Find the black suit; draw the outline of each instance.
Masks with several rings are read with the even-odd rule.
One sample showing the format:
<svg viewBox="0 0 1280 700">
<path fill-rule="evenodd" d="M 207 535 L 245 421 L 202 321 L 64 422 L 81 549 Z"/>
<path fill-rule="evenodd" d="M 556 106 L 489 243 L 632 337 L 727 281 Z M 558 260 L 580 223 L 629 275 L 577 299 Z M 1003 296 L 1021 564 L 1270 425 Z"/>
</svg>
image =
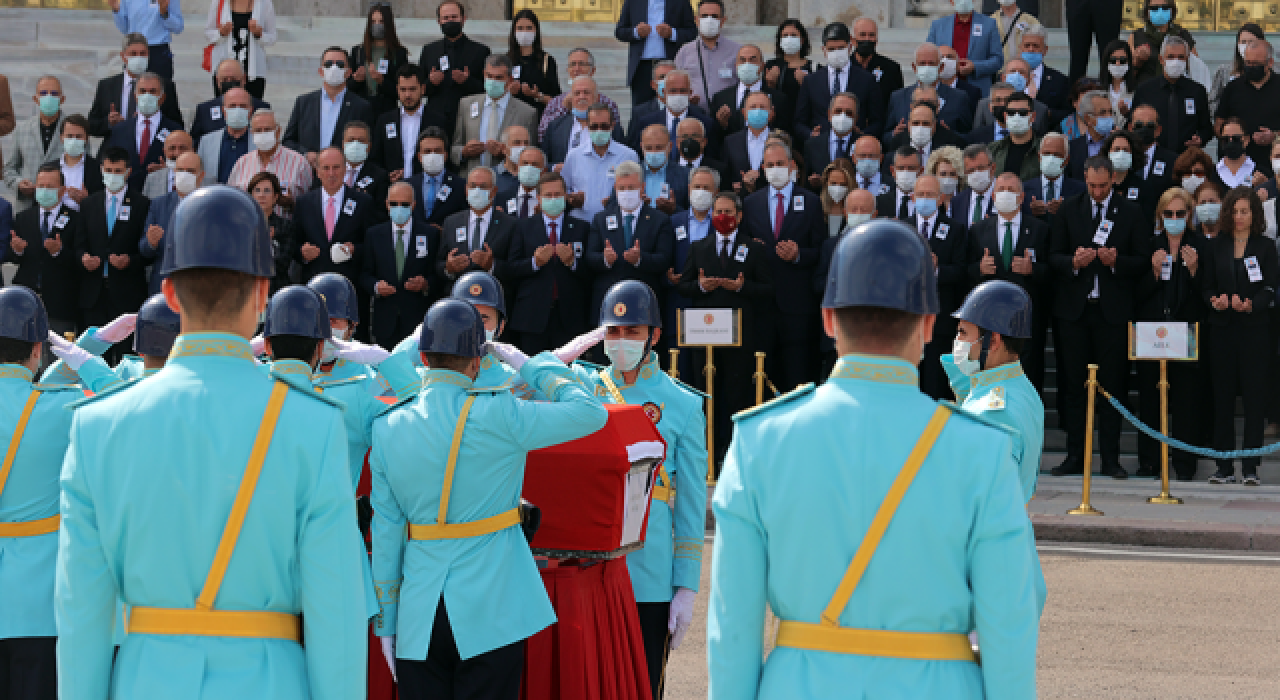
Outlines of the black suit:
<svg viewBox="0 0 1280 700">
<path fill-rule="evenodd" d="M 1158 142 L 1161 147 L 1179 153 L 1186 149 L 1185 143 L 1198 135 L 1204 148 L 1214 137 L 1213 122 L 1209 109 L 1207 92 L 1203 86 L 1188 77 L 1183 77 L 1171 83 L 1162 75 L 1139 85 L 1135 90 L 1132 104 L 1136 107 L 1145 103 L 1157 110 L 1159 122 L 1163 128 Z M 1171 122 L 1171 115 L 1175 115 L 1176 123 Z"/>
<path fill-rule="evenodd" d="M 222 97 L 220 96 L 198 104 L 194 112 L 193 121 L 189 131 L 195 148 L 198 149 L 201 138 L 205 135 L 225 128 L 226 124 Z M 251 97 L 252 110 L 270 109 L 270 103 Z"/>
<path fill-rule="evenodd" d="M 396 257 L 395 228 L 391 222 L 375 225 L 366 232 L 360 287 L 373 301 L 372 338 L 384 348 L 393 348 L 413 331 L 423 319 L 436 283 L 433 268 L 435 255 L 439 250 L 439 231 L 427 226 L 421 218 L 413 217 L 404 245 L 404 261 L 401 273 L 396 274 Z M 416 276 L 422 276 L 428 285 L 418 291 L 405 289 L 404 282 Z M 375 292 L 379 280 L 396 288 L 393 294 L 381 296 Z"/>
<path fill-rule="evenodd" d="M 370 160 L 366 160 L 352 176 L 352 184 L 348 185 L 348 189 L 353 189 L 364 194 L 370 198 L 372 203 L 372 218 L 370 223 L 383 223 L 389 220 L 388 212 L 386 204 L 388 191 L 390 184 L 388 172 L 380 166 Z M 313 178 L 312 189 L 321 188 L 321 182 L 318 175 Z"/>
<path fill-rule="evenodd" d="M 82 217 L 80 213 L 60 205 L 50 218 L 49 237 L 57 236 L 62 242 L 62 249 L 57 256 L 51 255 L 44 246 L 40 207 L 32 206 L 17 214 L 13 222 L 16 235 L 26 241 L 27 247 L 22 255 L 18 255 L 6 244 L 7 260 L 18 264 L 12 283 L 30 288 L 40 295 L 50 319 L 75 326 L 79 315 L 79 278 L 83 271 L 74 246 L 81 236 Z M 60 227 L 57 221 L 65 217 Z"/>
<path fill-rule="evenodd" d="M 649 3 L 636 0 L 625 0 L 620 10 L 615 28 L 615 39 L 629 45 L 625 81 L 631 88 L 633 105 L 643 103 L 655 95 L 650 85 L 653 61 L 642 59 L 646 42 L 635 35 L 635 27 L 641 23 L 649 23 Z M 672 1 L 663 3 L 664 22 L 673 29 L 670 38 L 662 41 L 665 59 L 672 60 L 683 44 L 696 39 L 698 35 L 697 22 L 694 10 L 688 3 Z"/>
<path fill-rule="evenodd" d="M 804 151 L 805 178 L 809 175 L 821 175 L 826 167 L 833 161 L 831 157 L 832 150 L 831 135 L 831 129 L 829 125 L 824 125 L 820 134 L 805 142 Z M 856 130 L 844 135 L 842 148 L 839 143 L 835 144 L 837 152 L 836 157 L 848 159 L 852 164 L 854 143 L 859 136 Z"/>
<path fill-rule="evenodd" d="M 94 98 L 87 118 L 90 124 L 89 135 L 105 138 L 109 135 L 111 128 L 109 117 L 112 107 L 127 119 L 135 115 L 128 110 L 129 105 L 121 103 L 123 87 L 123 73 L 105 77 L 98 81 Z M 161 112 L 164 117 L 177 123 L 181 130 L 183 122 L 177 90 L 171 81 L 167 81 L 164 87 L 166 96 L 161 106 Z"/>
<path fill-rule="evenodd" d="M 669 136 L 675 141 L 676 127 L 682 119 L 693 117 L 702 122 L 707 139 L 709 152 L 713 155 L 718 155 L 718 146 L 720 142 L 718 124 L 703 108 L 696 105 L 690 105 L 680 117 L 672 117 L 666 109 L 650 112 L 634 121 L 634 132 L 629 137 L 630 141 L 626 144 L 639 154 L 643 154 L 641 143 L 643 131 L 649 126 L 656 124 L 661 124 L 668 127 Z"/>
<path fill-rule="evenodd" d="M 950 351 L 955 337 L 957 322 L 951 315 L 960 306 L 967 290 L 965 263 L 965 231 L 939 212 L 927 227 L 923 225 L 918 214 L 912 216 L 909 224 L 928 239 L 932 253 L 937 257 L 937 286 L 940 309 L 934 324 L 932 339 L 925 347 L 925 354 L 920 366 L 920 389 L 936 399 L 948 399 L 953 396 L 948 380 L 941 367 L 940 356 Z"/>
<path fill-rule="evenodd" d="M 318 152 L 330 146 L 341 147 L 343 143 L 343 133 L 348 122 L 355 120 L 370 124 L 374 122 L 374 114 L 368 102 L 348 90 L 343 96 L 343 101 L 329 142 L 321 144 L 321 118 L 322 112 L 321 101 L 324 90 L 318 90 L 298 96 L 282 138 L 282 145 L 305 155 L 309 153 Z"/>
<path fill-rule="evenodd" d="M 948 128 L 939 124 L 935 130 L 933 137 L 930 143 L 930 154 L 937 149 L 948 146 L 954 146 L 962 150 L 968 145 L 966 141 Z M 905 130 L 892 138 L 884 151 L 891 155 L 903 146 L 911 145 L 909 130 Z"/>
<path fill-rule="evenodd" d="M 876 197 L 876 216 L 880 218 L 895 218 L 908 222 L 914 214 L 914 203 L 910 200 L 910 193 L 904 193 L 900 200 L 897 183 L 889 185 L 888 191 Z M 903 202 L 906 206 L 906 216 L 901 216 Z"/>
<path fill-rule="evenodd" d="M 301 266 L 301 282 L 305 283 L 315 276 L 325 272 L 335 272 L 343 275 L 356 286 L 360 315 L 360 322 L 356 338 L 367 342 L 369 330 L 368 318 L 369 298 L 359 284 L 366 231 L 374 222 L 374 203 L 367 195 L 348 187 L 341 189 L 342 199 L 338 204 L 332 239 L 327 236 L 324 217 L 325 195 L 323 188 L 314 189 L 299 196 L 294 208 L 295 246 L 295 258 Z M 354 247 L 352 258 L 344 263 L 334 263 L 332 256 L 332 246 L 337 243 L 352 243 Z M 319 248 L 319 254 L 310 264 L 302 257 L 301 246 L 309 243 Z"/>
<path fill-rule="evenodd" d="M 592 226 L 585 221 L 563 214 L 557 226 L 557 242 L 573 247 L 575 258 L 573 267 L 565 266 L 554 253 L 547 264 L 534 269 L 533 258 L 538 248 L 550 244 L 549 231 L 543 216 L 539 215 L 519 221 L 513 233 L 508 251 L 507 266 L 513 282 L 509 287 L 518 287 L 514 304 L 510 306 L 508 327 L 524 352 L 531 354 L 559 347 L 595 324 L 599 317 L 587 305 L 590 275 L 584 257 Z"/>
<path fill-rule="evenodd" d="M 372 137 L 373 142 L 369 160 L 380 165 L 389 172 L 402 170 L 402 179 L 406 179 L 415 174 L 422 172 L 421 164 L 416 155 L 410 163 L 404 163 L 401 115 L 398 107 L 379 115 Z M 428 126 L 437 126 L 449 133 L 453 124 L 446 124 L 445 119 L 438 109 L 426 104 L 425 99 L 418 117 L 419 124 L 418 133 L 419 137 Z M 417 143 L 412 151 L 417 154 Z"/>
<path fill-rule="evenodd" d="M 105 190 L 90 196 L 81 202 L 81 227 L 72 252 L 79 266 L 80 286 L 79 292 L 80 304 L 86 325 L 103 325 L 124 313 L 135 313 L 148 296 L 145 272 L 147 261 L 143 259 L 139 250 L 139 242 L 144 232 L 150 201 L 129 188 L 123 194 L 114 225 L 108 234 Z M 100 266 L 92 272 L 83 267 L 82 258 L 85 254 L 99 258 Z M 123 269 L 110 265 L 109 255 L 127 255 L 128 261 Z M 105 277 L 102 269 L 106 267 L 110 268 Z"/>
<path fill-rule="evenodd" d="M 1084 182 L 1084 164 L 1089 156 L 1089 137 L 1087 133 L 1069 141 L 1069 156 L 1064 175 L 1076 180 Z M 1098 150 L 1099 155 L 1105 155 L 1102 150 Z"/>
<path fill-rule="evenodd" d="M 425 95 L 446 120 L 446 132 L 451 139 L 445 143 L 451 143 L 459 102 L 462 97 L 483 93 L 484 87 L 484 64 L 491 51 L 488 46 L 473 40 L 464 33 L 454 41 L 444 38 L 426 44 L 420 52 L 419 61 Z M 451 70 L 462 70 L 469 69 L 469 76 L 462 84 L 454 83 Z M 442 71 L 444 78 L 438 86 L 428 79 L 433 69 Z M 442 69 L 442 56 L 449 70 Z"/>
<path fill-rule="evenodd" d="M 1064 74 L 1047 65 L 1043 65 L 1041 81 L 1034 98 L 1049 108 L 1049 125 L 1040 125 L 1037 131 L 1052 130 L 1057 130 L 1060 122 L 1070 114 L 1073 108 L 1068 99 L 1071 85 Z M 1135 100 L 1134 105 L 1140 104 Z"/>
<path fill-rule="evenodd" d="M 826 115 L 832 95 L 829 68 L 824 66 L 808 76 L 800 87 L 795 113 L 794 136 L 801 142 L 807 140 L 814 126 L 827 123 Z M 859 106 L 858 117 L 855 126 L 864 134 L 880 134 L 885 126 L 885 101 L 873 76 L 854 62 L 843 70 L 848 73 L 844 91 L 856 95 Z"/>
<path fill-rule="evenodd" d="M 124 148 L 129 154 L 129 166 L 131 170 L 128 182 L 129 188 L 141 192 L 148 174 L 147 166 L 154 164 L 164 164 L 164 142 L 171 132 L 181 130 L 181 122 L 172 121 L 161 113 L 147 150 L 145 161 L 140 162 L 137 142 L 138 138 L 136 117 L 119 123 L 110 129 L 110 134 L 104 145 Z"/>
<path fill-rule="evenodd" d="M 745 119 L 741 111 L 747 97 L 752 93 L 744 91 L 742 99 L 738 100 L 737 94 L 739 86 L 735 85 L 717 92 L 712 98 L 709 113 L 712 119 L 717 119 L 717 126 L 721 134 L 731 134 L 746 129 Z M 781 90 L 762 87 L 761 91 L 770 96 L 776 114 L 781 114 L 793 113 L 794 109 L 787 94 Z M 727 106 L 730 111 L 729 123 L 726 127 L 720 128 L 717 116 L 722 106 Z"/>
<path fill-rule="evenodd" d="M 1068 437 L 1068 460 L 1074 470 L 1083 459 L 1085 412 L 1085 384 L 1088 364 L 1099 364 L 1098 382 L 1114 396 L 1125 396 L 1128 371 L 1126 325 L 1133 317 L 1133 291 L 1139 275 L 1150 269 L 1149 250 L 1151 224 L 1136 205 L 1112 194 L 1100 220 L 1111 224 L 1104 245 L 1117 251 L 1114 269 L 1096 259 L 1078 271 L 1073 267 L 1073 257 L 1078 248 L 1099 249 L 1104 224 L 1094 222 L 1094 201 L 1087 193 L 1063 200 L 1058 215 L 1052 218 L 1050 237 L 1050 264 L 1056 277 L 1054 307 L 1060 337 L 1058 367 L 1062 398 L 1058 406 Z M 1096 416 L 1099 433 L 1099 447 L 1104 472 L 1117 473 L 1121 416 L 1102 402 Z M 1098 291 L 1097 299 L 1089 300 L 1096 280 Z"/>
<path fill-rule="evenodd" d="M 639 265 L 634 265 L 624 259 L 624 253 L 631 247 L 625 243 L 624 215 L 616 201 L 611 201 L 592 221 L 586 256 L 587 263 L 595 276 L 588 313 L 599 310 L 602 299 L 609 288 L 623 280 L 636 279 L 645 283 L 657 294 L 663 294 L 667 271 L 672 265 L 675 235 L 668 216 L 645 203 L 634 214 L 632 242 L 638 241 L 641 254 Z M 607 240 L 618 257 L 611 266 L 606 264 L 603 252 Z"/>
<path fill-rule="evenodd" d="M 415 198 L 419 211 L 429 224 L 441 228 L 445 219 L 455 213 L 467 209 L 467 205 L 464 180 L 445 169 L 437 176 L 440 180 L 433 196 L 428 200 L 429 191 L 425 187 L 427 176 L 422 171 L 408 178 L 407 182 L 414 188 Z"/>
<path fill-rule="evenodd" d="M 473 251 L 470 242 L 473 233 L 470 221 L 470 209 L 466 208 L 450 216 L 443 222 L 440 253 L 435 263 L 437 273 L 450 291 L 457 277 L 468 272 L 482 270 L 481 266 L 471 263 L 456 275 L 450 276 L 446 269 L 446 264 L 452 252 L 468 255 Z M 510 300 L 513 291 L 508 283 L 507 264 L 511 242 L 518 220 L 495 206 L 490 208 L 483 232 L 483 243 L 479 248 L 488 247 L 493 256 L 492 268 L 484 271 L 491 273 L 508 288 L 504 290 Z"/>
</svg>

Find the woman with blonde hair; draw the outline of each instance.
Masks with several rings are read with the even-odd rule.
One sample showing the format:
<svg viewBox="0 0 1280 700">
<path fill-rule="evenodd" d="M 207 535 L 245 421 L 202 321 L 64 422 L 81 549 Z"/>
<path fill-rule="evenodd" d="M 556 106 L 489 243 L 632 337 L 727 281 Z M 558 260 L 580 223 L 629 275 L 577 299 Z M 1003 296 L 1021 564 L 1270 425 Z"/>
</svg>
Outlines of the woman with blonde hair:
<svg viewBox="0 0 1280 700">
<path fill-rule="evenodd" d="M 955 146 L 945 146 L 932 151 L 925 165 L 925 173 L 936 176 L 939 180 L 941 195 L 939 203 L 939 209 L 947 218 L 952 218 L 952 199 L 958 190 L 965 186 L 963 175 L 964 171 L 963 152 Z"/>
<path fill-rule="evenodd" d="M 846 159 L 841 158 L 829 164 L 824 170 L 821 176 L 822 185 L 820 189 L 820 196 L 829 224 L 828 234 L 834 238 L 844 228 L 845 220 L 844 201 L 848 194 L 855 186 L 855 181 L 852 164 Z"/>
</svg>

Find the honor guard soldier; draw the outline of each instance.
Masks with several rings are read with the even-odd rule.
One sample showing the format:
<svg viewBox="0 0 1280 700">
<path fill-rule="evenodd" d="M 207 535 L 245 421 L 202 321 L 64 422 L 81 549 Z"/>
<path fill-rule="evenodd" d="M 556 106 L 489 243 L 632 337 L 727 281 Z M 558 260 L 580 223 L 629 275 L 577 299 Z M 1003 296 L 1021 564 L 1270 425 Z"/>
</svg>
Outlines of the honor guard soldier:
<svg viewBox="0 0 1280 700">
<path fill-rule="evenodd" d="M 118 364 L 107 373 L 100 372 L 96 363 L 72 368 L 64 358 L 50 366 L 48 375 L 82 383 L 91 392 L 100 393 L 120 382 L 152 376 L 164 367 L 173 344 L 180 331 L 180 316 L 170 309 L 162 294 L 156 294 L 147 300 L 136 314 L 124 314 L 101 329 L 90 328 L 82 334 L 76 345 L 98 357 L 132 332 L 134 355 L 125 355 Z M 61 358 L 69 352 L 59 340 L 51 340 L 56 354 Z"/>
<path fill-rule="evenodd" d="M 328 309 L 334 340 L 350 341 L 353 337 L 359 321 L 359 302 L 355 287 L 347 278 L 337 273 L 322 273 L 309 281 L 306 285 L 321 295 Z M 337 356 L 337 346 L 331 342 L 325 347 L 315 379 L 317 387 L 323 387 L 329 381 L 356 379 L 375 396 L 391 395 L 395 394 L 392 386 L 368 366 Z"/>
<path fill-rule="evenodd" d="M 163 294 L 181 316 L 181 331 L 163 373 L 83 402 L 74 413 L 62 474 L 62 524 L 55 595 L 58 630 L 58 692 L 63 700 L 117 697 L 207 697 L 280 700 L 360 697 L 365 689 L 367 611 L 355 510 L 347 472 L 341 407 L 306 387 L 266 376 L 255 363 L 248 343 L 266 303 L 274 268 L 271 241 L 261 210 L 245 192 L 215 185 L 189 194 L 176 210 L 165 244 Z M 130 607 L 126 636 L 113 663 L 112 626 L 117 595 Z"/>
<path fill-rule="evenodd" d="M 6 678 L 1 696 L 18 700 L 50 699 L 56 697 L 55 647 L 58 633 L 54 612 L 54 588 L 59 522 L 59 478 L 73 413 L 66 408 L 82 396 L 75 386 L 32 383 L 41 363 L 44 344 L 51 335 L 46 311 L 37 294 L 22 286 L 0 288 L 0 434 L 5 446 L 0 471 L 0 601 L 0 678 Z"/>
<path fill-rule="evenodd" d="M 607 411 L 560 360 L 546 352 L 520 363 L 514 348 L 499 344 L 499 351 L 525 382 L 552 402 L 524 402 L 502 388 L 473 387 L 485 350 L 485 325 L 479 312 L 468 302 L 450 298 L 434 303 L 426 316 L 418 343 L 427 367 L 423 390 L 375 421 L 371 455 L 375 583 L 381 608 L 374 627 L 390 663 L 393 657 L 401 697 L 407 700 L 463 698 L 517 698 L 520 692 L 525 639 L 555 622 L 555 615 L 520 524 L 519 507 L 527 452 L 587 436 L 606 425 Z"/>
<path fill-rule="evenodd" d="M 959 310 L 952 315 L 960 321 L 952 354 L 941 356 L 942 365 L 962 410 L 985 418 L 1008 428 L 1013 440 L 1013 458 L 1017 464 L 1025 503 L 1032 499 L 1037 484 L 1044 436 L 1044 407 L 1039 394 L 1025 375 L 1019 357 L 1023 344 L 1031 337 L 1032 319 L 1032 301 L 1028 293 L 1018 285 L 1003 280 L 992 280 L 979 285 L 972 290 Z"/>
<path fill-rule="evenodd" d="M 1034 698 L 1038 625 L 1032 526 L 1025 512 L 1010 440 L 1003 430 L 934 401 L 919 391 L 916 366 L 928 342 L 939 307 L 934 266 L 927 242 L 908 224 L 879 219 L 856 228 L 836 246 L 823 302 L 823 323 L 840 356 L 828 381 L 817 389 L 807 386 L 735 417 L 737 425 L 713 502 L 716 525 L 708 631 L 710 699 L 885 697 L 980 699 Z M 781 619 L 775 650 L 762 662 L 765 604 Z M 982 665 L 978 666 L 966 633 L 976 628 L 982 638 Z"/>
</svg>

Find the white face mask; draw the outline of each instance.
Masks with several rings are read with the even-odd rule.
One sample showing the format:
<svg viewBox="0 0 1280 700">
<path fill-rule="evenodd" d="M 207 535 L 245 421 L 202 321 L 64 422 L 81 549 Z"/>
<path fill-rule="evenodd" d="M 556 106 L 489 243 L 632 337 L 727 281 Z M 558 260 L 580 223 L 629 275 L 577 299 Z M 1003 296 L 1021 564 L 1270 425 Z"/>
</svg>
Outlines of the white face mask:
<svg viewBox="0 0 1280 700">
<path fill-rule="evenodd" d="M 172 171 L 176 170 L 177 164 L 176 159 L 170 160 L 171 159 L 166 159 L 165 163 L 168 170 Z"/>
<path fill-rule="evenodd" d="M 1018 193 L 1009 191 L 1001 191 L 995 193 L 993 199 L 995 208 L 998 212 L 1008 214 L 1017 211 L 1018 207 Z"/>
<path fill-rule="evenodd" d="M 977 170 L 967 175 L 967 181 L 969 186 L 975 191 L 979 193 L 985 193 L 990 186 L 991 182 L 991 173 L 987 170 Z"/>
<path fill-rule="evenodd" d="M 917 77 L 920 83 L 927 85 L 931 85 L 937 82 L 939 75 L 939 66 L 923 65 L 916 68 Z"/>
<path fill-rule="evenodd" d="M 1187 61 L 1179 59 L 1170 59 L 1165 61 L 1164 66 L 1166 72 L 1170 78 L 1180 78 L 1185 75 Z"/>
<path fill-rule="evenodd" d="M 899 190 L 908 193 L 913 192 L 917 179 L 917 173 L 913 171 L 905 170 L 895 172 L 895 182 Z"/>
<path fill-rule="evenodd" d="M 846 217 L 848 225 L 851 228 L 858 226 L 871 220 L 871 214 L 867 213 L 849 213 Z"/>
<path fill-rule="evenodd" d="M 939 177 L 940 188 L 942 193 L 946 195 L 953 195 L 958 191 L 959 177 Z"/>
<path fill-rule="evenodd" d="M 780 39 L 779 44 L 784 54 L 789 54 L 793 55 L 799 53 L 803 45 L 803 40 L 797 36 L 785 36 Z M 1243 49 L 1240 54 L 1243 55 Z"/>
<path fill-rule="evenodd" d="M 174 186 L 177 191 L 184 195 L 190 194 L 197 187 L 197 177 L 195 173 L 183 172 L 176 172 L 174 175 Z"/>
<path fill-rule="evenodd" d="M 1064 159 L 1055 155 L 1049 154 L 1045 154 L 1040 156 L 1040 165 L 1042 173 L 1050 178 L 1056 178 L 1061 176 L 1064 163 Z"/>
<path fill-rule="evenodd" d="M 687 110 L 689 103 L 689 96 L 681 94 L 671 94 L 666 96 L 666 105 L 673 114 L 680 114 Z"/>
<path fill-rule="evenodd" d="M 909 131 L 911 144 L 916 148 L 920 149 L 927 145 L 931 142 L 933 136 L 932 129 L 926 126 L 910 126 Z"/>
<path fill-rule="evenodd" d="M 833 49 L 826 52 L 827 65 L 837 70 L 841 70 L 849 64 L 850 60 L 850 56 L 847 47 L 840 49 Z"/>
<path fill-rule="evenodd" d="M 524 47 L 532 46 L 533 43 L 536 37 L 536 31 L 515 31 L 515 38 L 519 46 Z"/>
<path fill-rule="evenodd" d="M 323 79 L 326 84 L 332 87 L 342 86 L 346 81 L 345 72 L 345 68 L 336 65 L 332 65 L 323 69 Z"/>
<path fill-rule="evenodd" d="M 253 134 L 253 142 L 255 149 L 261 152 L 266 152 L 270 151 L 276 147 L 276 132 L 260 132 Z"/>
<path fill-rule="evenodd" d="M 942 58 L 940 67 L 939 78 L 944 81 L 949 82 L 956 77 L 957 63 L 957 59 L 947 58 Z"/>
<path fill-rule="evenodd" d="M 1280 173 L 1280 159 L 1273 159 L 1269 162 L 1271 162 L 1273 168 L 1273 172 Z"/>
<path fill-rule="evenodd" d="M 854 124 L 854 120 L 851 116 L 841 113 L 832 115 L 831 120 L 832 129 L 839 135 L 845 135 L 852 131 Z"/>
<path fill-rule="evenodd" d="M 827 186 L 827 192 L 832 201 L 838 203 L 843 202 L 844 199 L 848 192 L 848 187 L 843 185 L 832 184 Z"/>
<path fill-rule="evenodd" d="M 1009 132 L 1016 135 L 1021 135 L 1026 133 L 1030 130 L 1031 116 L 1012 115 L 1006 116 L 1006 127 Z"/>
<path fill-rule="evenodd" d="M 791 173 L 789 168 L 779 167 L 765 168 L 765 176 L 770 185 L 777 189 L 781 189 L 791 182 Z"/>
<path fill-rule="evenodd" d="M 1112 77 L 1118 79 L 1123 78 L 1128 72 L 1129 68 L 1128 64 L 1122 65 L 1108 64 L 1108 71 Z"/>
<path fill-rule="evenodd" d="M 149 62 L 149 56 L 131 56 L 126 59 L 126 70 L 133 76 L 138 77 L 147 70 Z"/>
<path fill-rule="evenodd" d="M 604 352 L 615 368 L 624 371 L 634 370 L 644 358 L 646 341 L 626 339 L 608 339 L 604 341 Z"/>
<path fill-rule="evenodd" d="M 981 369 L 980 364 L 977 360 L 969 359 L 971 349 L 974 344 L 970 342 L 962 341 L 957 338 L 953 342 L 953 348 L 952 353 L 954 363 L 959 371 L 968 376 L 974 375 Z"/>
<path fill-rule="evenodd" d="M 699 19 L 699 31 L 702 36 L 710 38 L 718 37 L 721 29 L 721 20 L 714 17 L 703 17 Z"/>
<path fill-rule="evenodd" d="M 467 198 L 469 206 L 473 209 L 478 210 L 482 210 L 488 207 L 490 203 L 490 190 L 481 188 L 469 188 L 467 192 Z"/>
<path fill-rule="evenodd" d="M 122 174 L 106 173 L 102 174 L 104 184 L 107 190 L 113 193 L 117 193 L 123 189 L 126 183 L 126 176 Z"/>
<path fill-rule="evenodd" d="M 64 151 L 68 156 L 77 157 L 84 153 L 86 143 L 84 139 L 74 138 L 63 138 L 63 145 Z"/>
<path fill-rule="evenodd" d="M 616 195 L 618 203 L 621 209 L 625 211 L 633 211 L 639 208 L 642 202 L 642 194 L 640 190 L 617 190 Z"/>
<path fill-rule="evenodd" d="M 520 157 L 526 147 L 524 146 L 509 146 L 508 149 L 509 153 L 507 158 L 513 163 L 518 163 Z"/>
<path fill-rule="evenodd" d="M 444 165 L 444 155 L 437 153 L 428 153 L 423 155 L 419 158 L 423 168 L 428 175 L 434 176 L 439 174 L 443 171 Z"/>
<path fill-rule="evenodd" d="M 1194 175 L 1187 175 L 1182 180 L 1182 187 L 1190 193 L 1194 193 L 1204 182 L 1206 178 Z M 1275 163 L 1280 162 L 1273 160 L 1273 168 Z"/>
<path fill-rule="evenodd" d="M 689 196 L 691 207 L 696 211 L 702 212 L 709 211 L 712 207 L 714 195 L 711 191 L 695 189 L 689 192 Z"/>
</svg>

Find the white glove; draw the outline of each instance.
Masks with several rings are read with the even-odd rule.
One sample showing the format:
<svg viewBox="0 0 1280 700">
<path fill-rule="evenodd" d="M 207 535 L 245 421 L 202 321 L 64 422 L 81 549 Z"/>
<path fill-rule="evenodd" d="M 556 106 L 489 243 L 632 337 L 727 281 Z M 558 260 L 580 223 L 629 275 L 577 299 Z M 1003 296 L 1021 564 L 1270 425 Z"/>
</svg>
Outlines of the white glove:
<svg viewBox="0 0 1280 700">
<path fill-rule="evenodd" d="M 249 344 L 250 344 L 252 354 L 256 357 L 262 356 L 266 352 L 265 345 L 265 339 L 261 334 L 251 339 Z"/>
<path fill-rule="evenodd" d="M 604 339 L 606 332 L 606 328 L 602 326 L 579 336 L 552 352 L 558 359 L 566 364 L 570 364 L 588 349 L 596 345 Z"/>
<path fill-rule="evenodd" d="M 51 347 L 51 351 L 69 367 L 74 371 L 78 372 L 85 362 L 94 357 L 91 353 L 58 336 L 55 332 L 51 331 L 48 334 L 48 341 Z"/>
<path fill-rule="evenodd" d="M 331 257 L 334 263 L 344 263 L 348 261 L 352 258 L 352 255 L 346 251 L 345 244 L 341 243 L 334 243 L 331 249 Z"/>
<path fill-rule="evenodd" d="M 394 681 L 398 681 L 396 674 L 395 651 L 395 635 L 379 637 L 381 644 L 382 653 L 387 663 Z"/>
<path fill-rule="evenodd" d="M 356 341 L 345 341 L 335 337 L 330 340 L 337 350 L 336 357 L 357 363 L 375 366 L 390 357 L 391 353 L 378 346 L 366 344 Z"/>
<path fill-rule="evenodd" d="M 670 644 L 670 650 L 676 650 L 680 645 L 692 622 L 695 594 L 692 590 L 681 587 L 676 592 L 670 604 L 668 630 L 671 635 Z"/>
<path fill-rule="evenodd" d="M 123 314 L 94 332 L 95 338 L 100 341 L 111 344 L 119 343 L 133 333 L 136 327 L 137 313 Z"/>
<path fill-rule="evenodd" d="M 513 345 L 496 341 L 486 343 L 485 347 L 486 353 L 491 353 L 503 362 L 518 372 L 528 359 L 527 355 Z"/>
</svg>

